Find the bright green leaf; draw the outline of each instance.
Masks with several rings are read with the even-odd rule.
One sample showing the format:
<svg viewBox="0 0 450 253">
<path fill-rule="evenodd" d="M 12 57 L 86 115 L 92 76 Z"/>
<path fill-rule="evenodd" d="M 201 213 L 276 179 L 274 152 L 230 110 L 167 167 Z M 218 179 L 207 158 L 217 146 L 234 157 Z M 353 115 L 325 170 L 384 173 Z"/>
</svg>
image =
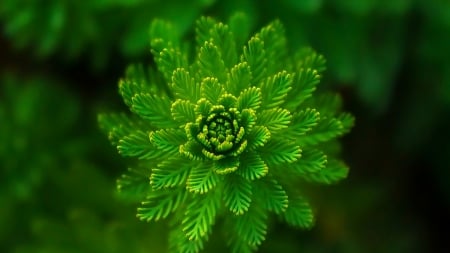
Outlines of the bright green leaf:
<svg viewBox="0 0 450 253">
<path fill-rule="evenodd" d="M 176 97 L 181 99 L 188 100 L 195 104 L 200 97 L 200 86 L 195 82 L 194 78 L 190 76 L 189 72 L 182 68 L 177 68 L 173 73 L 171 77 L 171 87 L 173 92 Z"/>
<path fill-rule="evenodd" d="M 190 102 L 186 100 L 177 99 L 172 105 L 171 110 L 171 112 L 172 116 L 175 121 L 182 123 L 195 122 L 196 118 L 195 111 L 195 105 Z"/>
<path fill-rule="evenodd" d="M 214 224 L 218 207 L 217 200 L 218 202 L 218 196 L 213 192 L 209 192 L 208 194 L 202 195 L 197 195 L 188 205 L 186 211 L 185 216 L 182 222 L 183 230 L 189 240 L 196 241 L 206 236 L 210 233 L 211 229 Z"/>
<path fill-rule="evenodd" d="M 239 176 L 234 175 L 230 175 L 225 178 L 225 182 L 223 192 L 223 196 L 224 202 L 226 207 L 228 207 L 230 211 L 237 215 L 242 215 L 247 211 L 250 206 L 252 194 L 252 186 L 249 180 Z"/>
<path fill-rule="evenodd" d="M 254 36 L 248 41 L 248 46 L 244 46 L 243 50 L 243 54 L 241 57 L 241 62 L 247 62 L 250 67 L 253 79 L 252 80 L 252 84 L 258 84 L 265 77 L 267 70 L 267 63 L 268 59 L 266 53 L 264 49 L 264 43 L 258 36 Z"/>
<path fill-rule="evenodd" d="M 255 181 L 255 186 L 254 191 L 257 195 L 259 199 L 268 211 L 271 211 L 277 214 L 281 214 L 286 211 L 289 203 L 287 193 L 279 183 L 278 181 L 271 177 L 266 177 L 260 180 Z"/>
<path fill-rule="evenodd" d="M 251 87 L 242 91 L 239 96 L 237 100 L 237 108 L 238 110 L 249 109 L 258 110 L 261 104 L 262 100 L 262 96 L 261 89 L 256 87 Z"/>
<path fill-rule="evenodd" d="M 269 165 L 277 165 L 287 163 L 292 163 L 298 160 L 301 156 L 301 150 L 299 146 L 295 143 L 285 139 L 277 139 L 271 138 L 265 145 L 257 150 L 260 154 L 264 161 Z"/>
<path fill-rule="evenodd" d="M 191 165 L 191 161 L 184 158 L 180 156 L 175 156 L 163 161 L 157 165 L 157 167 L 152 169 L 150 180 L 151 187 L 155 190 L 165 188 L 171 188 L 183 185 L 186 181 L 189 174 Z"/>
<path fill-rule="evenodd" d="M 306 100 L 312 96 L 312 94 L 316 89 L 316 87 L 319 82 L 321 77 L 316 70 L 310 69 L 300 69 L 296 74 L 292 86 L 292 90 L 288 94 L 286 99 L 287 103 L 285 103 L 285 107 L 291 111 L 296 111 L 299 106 Z"/>
<path fill-rule="evenodd" d="M 251 129 L 251 130 L 247 135 L 247 139 L 248 143 L 247 148 L 250 150 L 263 146 L 270 138 L 271 134 L 267 127 L 263 126 L 256 126 Z"/>
<path fill-rule="evenodd" d="M 164 129 L 156 131 L 150 133 L 149 136 L 151 143 L 160 150 L 165 152 L 169 154 L 178 154 L 180 145 L 184 144 L 187 140 L 185 132 L 183 129 Z"/>
<path fill-rule="evenodd" d="M 216 104 L 221 95 L 224 91 L 223 87 L 219 82 L 217 78 L 209 77 L 207 77 L 202 80 L 200 92 L 201 92 L 201 97 L 204 98 L 208 99 L 211 103 Z"/>
<path fill-rule="evenodd" d="M 119 152 L 122 156 L 129 157 L 137 157 L 141 159 L 154 159 L 165 156 L 163 152 L 156 147 L 151 143 L 149 138 L 148 133 L 141 131 L 136 131 L 131 134 L 126 136 L 118 142 L 117 148 Z"/>
<path fill-rule="evenodd" d="M 287 129 L 282 132 L 289 138 L 296 139 L 304 135 L 313 129 L 317 125 L 320 118 L 320 113 L 313 109 L 308 108 L 306 109 L 293 114 L 292 116 L 291 123 Z"/>
<path fill-rule="evenodd" d="M 253 152 L 248 152 L 242 156 L 239 167 L 237 171 L 238 174 L 247 180 L 253 180 L 261 178 L 267 175 L 269 171 L 268 167 L 257 153 Z"/>
<path fill-rule="evenodd" d="M 187 195 L 184 189 L 182 188 L 176 190 L 172 189 L 168 190 L 163 190 L 153 191 L 149 193 L 146 200 L 142 202 L 142 206 L 138 208 L 138 212 L 137 217 L 142 220 L 151 221 L 156 221 L 167 218 L 169 214 L 177 210 L 179 206 L 183 204 L 186 199 Z"/>
<path fill-rule="evenodd" d="M 203 194 L 208 192 L 216 186 L 219 179 L 218 175 L 213 171 L 212 164 L 206 162 L 192 167 L 192 168 L 187 181 L 187 188 L 190 192 Z"/>
<path fill-rule="evenodd" d="M 235 41 L 233 33 L 230 32 L 229 26 L 222 23 L 216 23 L 211 30 L 211 37 L 214 43 L 218 47 L 224 61 L 226 67 L 232 67 L 237 61 L 237 54 Z"/>
<path fill-rule="evenodd" d="M 200 78 L 213 77 L 217 78 L 220 82 L 224 83 L 226 80 L 226 75 L 227 71 L 223 60 L 219 50 L 217 46 L 212 42 L 205 42 L 200 49 L 197 62 L 198 66 L 197 70 Z"/>
<path fill-rule="evenodd" d="M 144 119 L 148 120 L 151 125 L 162 128 L 178 126 L 172 119 L 170 110 L 171 104 L 169 98 L 156 96 L 149 94 L 136 94 L 132 100 L 132 110 L 137 114 Z"/>
<path fill-rule="evenodd" d="M 268 216 L 266 212 L 261 208 L 256 207 L 258 206 L 252 205 L 247 212 L 241 215 L 235 217 L 235 227 L 234 231 L 239 234 L 242 239 L 250 245 L 259 246 L 265 239 L 267 231 L 267 222 Z"/>
<path fill-rule="evenodd" d="M 263 97 L 262 108 L 267 109 L 274 108 L 283 104 L 288 93 L 291 90 L 293 82 L 293 76 L 285 71 L 283 71 L 278 73 L 273 76 L 268 78 L 263 82 L 261 86 L 261 90 Z"/>
<path fill-rule="evenodd" d="M 273 132 L 281 130 L 287 128 L 290 122 L 292 117 L 289 111 L 285 109 L 278 108 L 274 108 L 274 109 L 265 110 L 258 114 L 257 122 L 257 125 L 262 125 L 266 127 L 269 131 Z"/>
<path fill-rule="evenodd" d="M 236 96 L 243 90 L 249 87 L 252 83 L 252 74 L 250 68 L 250 67 L 247 62 L 241 62 L 232 67 L 228 75 L 228 76 L 226 84 L 226 90 L 230 93 Z"/>
<path fill-rule="evenodd" d="M 290 165 L 296 172 L 301 174 L 310 173 L 314 173 L 319 172 L 323 169 L 324 169 L 327 163 L 327 156 L 322 152 L 318 150 L 314 149 L 305 149 L 302 153 L 302 157 L 297 161 L 294 163 Z"/>
</svg>

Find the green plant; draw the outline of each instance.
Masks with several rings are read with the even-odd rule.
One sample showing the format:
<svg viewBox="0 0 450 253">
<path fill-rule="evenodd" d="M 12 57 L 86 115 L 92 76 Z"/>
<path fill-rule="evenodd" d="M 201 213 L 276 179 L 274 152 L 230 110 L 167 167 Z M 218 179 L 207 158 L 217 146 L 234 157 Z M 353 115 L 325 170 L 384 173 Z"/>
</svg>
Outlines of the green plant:
<svg viewBox="0 0 450 253">
<path fill-rule="evenodd" d="M 0 19 L 4 25 L 2 29 L 6 37 L 10 39 L 14 48 L 31 50 L 38 58 L 47 58 L 51 56 L 66 60 L 78 60 L 83 56 L 88 56 L 88 60 L 96 67 L 104 67 L 105 64 L 116 51 L 122 56 L 128 58 L 138 57 L 147 50 L 147 28 L 153 17 L 172 19 L 178 28 L 184 31 L 188 29 L 202 10 L 208 7 L 213 1 L 208 0 L 188 1 L 130 0 L 100 0 L 84 1 L 62 0 L 48 0 L 44 2 L 37 0 L 4 0 L 0 6 Z"/>
<path fill-rule="evenodd" d="M 118 189 L 127 196 L 145 198 L 137 212 L 141 220 L 154 221 L 170 217 L 172 230 L 169 241 L 171 252 L 200 252 L 218 220 L 223 221 L 226 240 L 233 252 L 253 252 L 264 241 L 268 227 L 269 214 L 273 213 L 293 227 L 310 228 L 313 224 L 313 211 L 305 196 L 309 183 L 331 184 L 346 177 L 349 169 L 336 158 L 339 142 L 335 139 L 347 132 L 353 124 L 353 116 L 340 112 L 341 101 L 338 95 L 327 93 L 313 94 L 325 68 L 325 58 L 310 49 L 300 49 L 292 54 L 288 51 L 283 26 L 279 21 L 274 21 L 260 30 L 242 47 L 248 37 L 249 29 L 244 15 L 238 14 L 232 17 L 227 25 L 210 18 L 200 18 L 196 24 L 196 46 L 184 43 L 169 23 L 157 20 L 151 26 L 152 50 L 158 70 L 150 69 L 150 75 L 135 65 L 128 70 L 127 77 L 119 82 L 119 90 L 125 102 L 137 117 L 124 114 L 101 114 L 98 121 L 122 156 L 139 158 L 139 162 L 128 173 L 118 180 Z"/>
</svg>

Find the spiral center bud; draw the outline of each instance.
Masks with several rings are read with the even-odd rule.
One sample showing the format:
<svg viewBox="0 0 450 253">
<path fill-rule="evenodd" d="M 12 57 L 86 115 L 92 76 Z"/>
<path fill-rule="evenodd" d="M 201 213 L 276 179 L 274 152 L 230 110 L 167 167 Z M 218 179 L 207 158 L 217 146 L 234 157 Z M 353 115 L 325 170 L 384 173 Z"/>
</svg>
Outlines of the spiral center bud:
<svg viewBox="0 0 450 253">
<path fill-rule="evenodd" d="M 241 146 L 242 138 L 244 134 L 244 128 L 239 126 L 240 112 L 235 108 L 226 109 L 222 106 L 219 105 L 212 107 L 208 117 L 202 119 L 199 123 L 200 131 L 197 135 L 197 139 L 205 148 L 204 152 L 209 153 L 217 159 L 221 159 L 227 155 L 236 155 L 236 150 Z"/>
</svg>

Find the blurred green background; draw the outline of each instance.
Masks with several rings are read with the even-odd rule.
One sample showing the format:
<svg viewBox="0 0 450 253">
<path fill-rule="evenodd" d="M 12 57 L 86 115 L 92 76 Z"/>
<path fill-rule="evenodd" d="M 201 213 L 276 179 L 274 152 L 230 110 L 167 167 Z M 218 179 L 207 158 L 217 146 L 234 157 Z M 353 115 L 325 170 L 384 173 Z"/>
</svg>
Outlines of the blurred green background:
<svg viewBox="0 0 450 253">
<path fill-rule="evenodd" d="M 450 222 L 450 69 L 450 0 L 231 0 L 227 1 L 209 0 L 182 1 L 136 0 L 2 0 L 0 7 L 0 252 L 165 252 L 167 245 L 167 224 L 139 222 L 135 217 L 135 201 L 119 196 L 115 191 L 115 181 L 126 168 L 127 161 L 120 158 L 97 127 L 96 116 L 98 112 L 126 110 L 117 93 L 117 82 L 128 64 L 138 62 L 153 65 L 149 49 L 148 27 L 153 17 L 171 20 L 187 39 L 192 39 L 192 24 L 199 15 L 211 15 L 225 21 L 235 10 L 248 13 L 250 29 L 254 30 L 278 17 L 285 25 L 290 47 L 311 46 L 326 57 L 329 65 L 321 85 L 339 92 L 344 98 L 345 108 L 356 116 L 356 125 L 352 132 L 343 138 L 345 159 L 351 168 L 350 177 L 336 186 L 318 187 L 313 200 L 317 215 L 317 225 L 310 231 L 294 230 L 274 221 L 267 239 L 259 252 L 352 253 L 367 252 L 450 252 L 446 231 Z M 226 252 L 220 237 L 213 237 L 204 252 Z"/>
</svg>

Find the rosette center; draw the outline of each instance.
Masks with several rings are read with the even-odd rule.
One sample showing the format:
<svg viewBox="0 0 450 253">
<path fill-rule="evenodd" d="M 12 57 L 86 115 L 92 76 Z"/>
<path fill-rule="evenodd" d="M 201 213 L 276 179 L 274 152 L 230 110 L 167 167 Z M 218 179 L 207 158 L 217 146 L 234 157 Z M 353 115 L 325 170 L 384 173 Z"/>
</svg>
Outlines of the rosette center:
<svg viewBox="0 0 450 253">
<path fill-rule="evenodd" d="M 228 155 L 235 156 L 241 153 L 243 149 L 243 138 L 245 131 L 243 127 L 239 125 L 240 115 L 236 108 L 232 108 L 226 109 L 222 106 L 214 106 L 210 111 L 208 117 L 202 119 L 199 123 L 199 132 L 196 137 L 199 142 L 203 145 L 204 149 L 203 153 L 211 158 L 220 159 Z"/>
</svg>

